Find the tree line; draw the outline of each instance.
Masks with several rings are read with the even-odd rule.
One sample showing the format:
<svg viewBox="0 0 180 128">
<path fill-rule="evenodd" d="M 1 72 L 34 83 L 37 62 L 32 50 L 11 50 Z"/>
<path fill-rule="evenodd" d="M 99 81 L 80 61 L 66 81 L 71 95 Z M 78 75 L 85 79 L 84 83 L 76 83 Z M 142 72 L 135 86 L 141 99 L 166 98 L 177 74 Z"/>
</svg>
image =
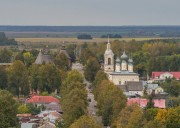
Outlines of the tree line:
<svg viewBox="0 0 180 128">
<path fill-rule="evenodd" d="M 127 55 L 131 54 L 132 57 L 134 62 L 133 61 L 134 67 L 134 71 L 140 74 L 140 77 L 145 79 L 147 75 L 151 76 L 152 71 L 179 71 L 180 69 L 179 64 L 180 66 L 180 45 L 179 40 L 162 40 L 158 39 L 160 40 L 141 41 L 137 41 L 133 40 L 129 41 L 124 41 L 114 40 L 111 44 L 111 48 L 115 55 L 115 59 L 118 55 L 119 57 L 121 56 L 124 49 L 125 48 Z M 82 45 L 82 49 L 81 60 L 83 64 L 84 64 L 86 60 L 87 62 L 88 56 L 95 56 L 99 62 L 99 63 L 103 63 L 104 61 L 104 54 L 106 47 L 106 42 L 102 43 L 98 43 L 88 44 L 87 43 Z"/>
<path fill-rule="evenodd" d="M 13 39 L 8 39 L 6 36 L 4 32 L 0 32 L 0 46 L 13 45 L 17 45 L 17 42 Z"/>
</svg>

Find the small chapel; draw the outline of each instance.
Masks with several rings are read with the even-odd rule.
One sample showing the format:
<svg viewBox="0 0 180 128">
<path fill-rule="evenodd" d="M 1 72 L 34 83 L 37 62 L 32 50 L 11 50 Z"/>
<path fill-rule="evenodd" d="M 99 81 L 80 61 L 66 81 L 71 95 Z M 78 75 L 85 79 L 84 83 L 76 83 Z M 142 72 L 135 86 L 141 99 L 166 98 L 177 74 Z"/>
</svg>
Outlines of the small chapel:
<svg viewBox="0 0 180 128">
<path fill-rule="evenodd" d="M 107 48 L 104 55 L 104 72 L 108 74 L 108 76 L 109 80 L 113 82 L 116 85 L 126 85 L 128 81 L 129 82 L 139 82 L 139 74 L 135 73 L 133 70 L 133 61 L 132 57 L 126 55 L 125 48 L 124 50 L 121 57 L 117 56 L 117 57 L 114 61 L 114 54 L 112 50 L 111 49 L 111 45 L 108 38 Z"/>
</svg>

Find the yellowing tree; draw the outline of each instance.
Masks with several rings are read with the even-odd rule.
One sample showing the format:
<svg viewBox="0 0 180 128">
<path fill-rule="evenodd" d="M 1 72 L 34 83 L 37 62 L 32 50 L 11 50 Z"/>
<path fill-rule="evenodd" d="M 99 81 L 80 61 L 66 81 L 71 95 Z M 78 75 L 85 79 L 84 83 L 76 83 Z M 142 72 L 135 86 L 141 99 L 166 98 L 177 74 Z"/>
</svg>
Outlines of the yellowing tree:
<svg viewBox="0 0 180 128">
<path fill-rule="evenodd" d="M 84 115 L 85 116 L 81 116 L 77 121 L 72 124 L 69 128 L 102 128 L 102 126 L 98 123 L 96 121 L 93 117 L 88 116 Z"/>
<path fill-rule="evenodd" d="M 156 120 L 162 123 L 165 123 L 167 114 L 168 111 L 165 109 L 159 109 L 157 114 L 155 118 Z"/>
</svg>

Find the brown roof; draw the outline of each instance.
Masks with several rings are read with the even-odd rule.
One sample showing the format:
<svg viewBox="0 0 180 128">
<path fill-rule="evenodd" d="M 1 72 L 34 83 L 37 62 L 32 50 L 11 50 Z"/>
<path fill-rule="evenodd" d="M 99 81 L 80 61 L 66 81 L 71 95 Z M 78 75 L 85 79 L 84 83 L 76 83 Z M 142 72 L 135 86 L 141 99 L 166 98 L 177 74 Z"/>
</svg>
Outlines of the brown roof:
<svg viewBox="0 0 180 128">
<path fill-rule="evenodd" d="M 46 54 L 44 54 L 40 51 L 35 61 L 35 64 L 41 64 L 46 63 L 44 64 L 52 63 L 52 57 L 50 55 Z"/>
<path fill-rule="evenodd" d="M 142 82 L 129 81 L 128 83 L 127 81 L 127 91 L 142 91 L 143 89 L 143 87 Z"/>
</svg>

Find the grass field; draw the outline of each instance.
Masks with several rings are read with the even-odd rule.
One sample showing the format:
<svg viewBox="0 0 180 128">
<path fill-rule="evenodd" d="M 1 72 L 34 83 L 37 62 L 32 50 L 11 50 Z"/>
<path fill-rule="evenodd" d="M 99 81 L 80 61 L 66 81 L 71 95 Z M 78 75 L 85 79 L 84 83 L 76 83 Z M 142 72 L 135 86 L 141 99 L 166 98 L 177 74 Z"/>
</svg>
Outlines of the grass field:
<svg viewBox="0 0 180 128">
<path fill-rule="evenodd" d="M 66 43 L 85 43 L 83 42 L 91 43 L 96 42 L 98 43 L 107 42 L 107 39 L 105 38 L 94 38 L 91 40 L 79 40 L 76 38 L 15 38 L 16 41 L 20 44 L 32 45 L 37 43 L 40 44 L 53 44 L 51 45 L 59 44 L 63 43 L 63 41 Z M 134 39 L 137 41 L 147 40 L 154 39 L 156 38 L 124 38 L 118 39 L 112 38 L 114 39 L 110 39 L 110 41 L 119 40 L 130 41 Z M 155 39 L 159 39 L 161 38 L 157 38 Z"/>
</svg>

